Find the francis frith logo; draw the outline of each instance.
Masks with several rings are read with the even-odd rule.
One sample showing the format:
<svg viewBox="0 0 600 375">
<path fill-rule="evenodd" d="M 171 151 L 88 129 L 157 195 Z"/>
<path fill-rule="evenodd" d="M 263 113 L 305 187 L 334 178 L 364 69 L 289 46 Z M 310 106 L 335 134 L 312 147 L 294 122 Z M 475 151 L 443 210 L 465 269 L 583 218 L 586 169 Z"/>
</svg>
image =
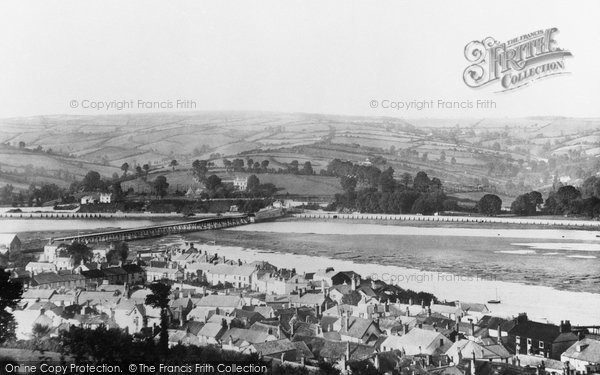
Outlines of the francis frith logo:
<svg viewBox="0 0 600 375">
<path fill-rule="evenodd" d="M 465 57 L 471 64 L 464 70 L 463 79 L 466 85 L 473 88 L 477 88 L 497 82 L 501 87 L 499 91 L 507 91 L 522 87 L 542 78 L 568 73 L 565 66 L 565 58 L 572 56 L 570 51 L 560 48 L 555 38 L 558 31 L 557 27 L 543 30 L 538 30 L 512 39 L 505 42 L 500 42 L 490 36 L 480 41 L 473 41 L 466 45 L 464 52 Z"/>
</svg>

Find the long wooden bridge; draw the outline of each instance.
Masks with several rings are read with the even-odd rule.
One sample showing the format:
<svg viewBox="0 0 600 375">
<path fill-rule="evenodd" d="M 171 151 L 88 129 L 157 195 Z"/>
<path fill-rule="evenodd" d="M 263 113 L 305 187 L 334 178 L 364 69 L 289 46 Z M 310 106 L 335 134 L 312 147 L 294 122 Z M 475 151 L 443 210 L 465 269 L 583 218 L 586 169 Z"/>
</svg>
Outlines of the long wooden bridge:
<svg viewBox="0 0 600 375">
<path fill-rule="evenodd" d="M 574 326 L 570 329 L 575 332 L 582 332 L 591 334 L 600 335 L 600 325 L 596 325 L 592 326 Z"/>
<path fill-rule="evenodd" d="M 182 222 L 126 229 L 120 229 L 108 231 L 53 238 L 50 239 L 50 242 L 60 241 L 83 242 L 89 243 L 94 242 L 126 241 L 166 235 L 183 233 L 223 228 L 247 224 L 251 222 L 251 218 L 247 215 L 239 214 L 241 215 L 218 216 Z"/>
</svg>

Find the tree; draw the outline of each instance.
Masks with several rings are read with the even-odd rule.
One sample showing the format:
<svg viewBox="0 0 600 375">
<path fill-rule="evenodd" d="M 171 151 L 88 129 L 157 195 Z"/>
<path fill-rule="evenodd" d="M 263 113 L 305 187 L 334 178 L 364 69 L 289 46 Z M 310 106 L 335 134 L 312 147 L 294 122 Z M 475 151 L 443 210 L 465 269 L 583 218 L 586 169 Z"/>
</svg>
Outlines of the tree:
<svg viewBox="0 0 600 375">
<path fill-rule="evenodd" d="M 381 173 L 379 180 L 379 184 L 382 192 L 387 193 L 393 192 L 395 188 L 395 182 L 393 178 L 394 170 L 390 167 L 388 167 L 385 171 Z"/>
<path fill-rule="evenodd" d="M 166 177 L 162 175 L 158 176 L 157 176 L 153 183 L 153 186 L 156 192 L 156 195 L 162 198 L 166 195 L 168 190 L 169 184 L 167 181 Z"/>
<path fill-rule="evenodd" d="M 137 176 L 141 176 L 143 172 L 142 167 L 139 165 L 138 165 L 135 167 L 136 173 Z"/>
<path fill-rule="evenodd" d="M 128 166 L 130 165 L 126 162 L 122 164 L 121 169 L 124 172 L 123 175 L 126 176 L 128 170 L 130 166 Z"/>
<path fill-rule="evenodd" d="M 89 171 L 84 177 L 80 185 L 83 191 L 89 191 L 102 190 L 105 186 L 104 182 L 103 182 L 99 173 L 95 171 Z"/>
<path fill-rule="evenodd" d="M 170 164 L 169 164 L 173 171 L 174 171 L 176 167 L 178 164 L 177 160 L 173 159 L 174 160 L 171 160 Z"/>
<path fill-rule="evenodd" d="M 406 172 L 404 173 L 403 173 L 400 179 L 401 184 L 408 188 L 413 182 L 413 178 L 411 174 Z"/>
<path fill-rule="evenodd" d="M 14 309 L 20 300 L 23 292 L 23 286 L 20 282 L 10 279 L 10 274 L 2 268 L 0 268 L 0 344 L 15 338 L 15 332 L 16 324 L 12 313 L 7 310 L 10 309 Z"/>
<path fill-rule="evenodd" d="M 343 190 L 348 193 L 349 192 L 354 192 L 355 189 L 357 184 L 357 178 L 353 177 L 342 176 L 340 179 L 340 183 Z"/>
<path fill-rule="evenodd" d="M 208 161 L 206 160 L 195 160 L 192 164 L 193 173 L 196 178 L 201 181 L 205 179 L 206 174 L 208 171 Z"/>
<path fill-rule="evenodd" d="M 494 216 L 500 213 L 502 205 L 502 201 L 497 195 L 491 194 L 486 194 L 481 198 L 477 204 L 477 209 L 479 213 L 489 216 Z"/>
<path fill-rule="evenodd" d="M 117 242 L 113 244 L 113 248 L 107 253 L 107 259 L 108 263 L 114 265 L 120 262 L 124 262 L 127 258 L 129 253 L 129 249 L 126 242 Z"/>
<path fill-rule="evenodd" d="M 145 172 L 145 173 L 146 178 L 150 169 L 150 165 L 148 164 L 144 164 L 143 167 L 142 167 Z"/>
<path fill-rule="evenodd" d="M 33 340 L 37 351 L 41 345 L 42 340 L 43 340 L 48 337 L 51 332 L 51 327 L 37 323 L 35 323 L 32 328 Z"/>
<path fill-rule="evenodd" d="M 430 190 L 441 190 L 442 186 L 442 183 L 440 179 L 436 177 L 435 177 L 431 179 L 430 184 Z"/>
<path fill-rule="evenodd" d="M 581 189 L 581 194 L 584 199 L 593 197 L 600 198 L 600 178 L 593 176 L 586 179 L 583 183 Z"/>
<path fill-rule="evenodd" d="M 19 141 L 18 146 L 18 147 L 22 149 L 23 147 L 24 149 L 26 145 L 24 141 Z"/>
<path fill-rule="evenodd" d="M 77 264 L 81 263 L 81 261 L 85 262 L 89 262 L 92 258 L 93 254 L 91 249 L 85 244 L 81 242 L 74 242 L 68 246 L 66 250 L 69 255 L 73 257 L 75 263 Z"/>
<path fill-rule="evenodd" d="M 525 194 L 517 196 L 511 205 L 511 212 L 516 215 L 523 216 L 531 215 L 535 213 L 535 205 L 531 203 L 528 194 Z"/>
<path fill-rule="evenodd" d="M 446 196 L 438 190 L 432 191 L 432 192 L 421 194 L 414 203 L 411 209 L 412 213 L 432 214 L 443 209 L 443 201 L 445 200 Z"/>
<path fill-rule="evenodd" d="M 247 190 L 250 191 L 255 191 L 259 188 L 260 184 L 260 182 L 257 176 L 256 175 L 252 175 L 248 177 L 247 184 Z"/>
<path fill-rule="evenodd" d="M 266 171 L 268 168 L 270 162 L 268 161 L 270 160 L 263 160 L 261 163 L 261 168 Z"/>
<path fill-rule="evenodd" d="M 61 346 L 67 352 L 74 357 L 76 362 L 87 361 L 91 361 L 95 363 L 125 363 L 128 361 L 135 361 L 142 358 L 152 358 L 153 354 L 154 344 L 142 342 L 134 343 L 131 336 L 119 328 L 112 328 L 108 329 L 103 325 L 95 329 L 91 329 L 72 326 L 69 330 L 63 331 L 60 335 L 60 340 Z"/>
<path fill-rule="evenodd" d="M 430 184 L 431 181 L 426 173 L 422 171 L 419 171 L 415 177 L 414 179 L 413 186 L 414 189 L 419 192 L 425 192 L 429 190 Z"/>
<path fill-rule="evenodd" d="M 572 214 L 579 214 L 581 207 L 581 193 L 578 189 L 570 185 L 559 187 L 554 197 L 556 204 L 556 212 L 554 213 L 567 215 Z"/>
<path fill-rule="evenodd" d="M 292 160 L 288 166 L 288 169 L 290 173 L 297 174 L 299 170 L 299 163 L 297 160 Z"/>
<path fill-rule="evenodd" d="M 241 159 L 237 158 L 235 159 L 234 159 L 232 163 L 232 167 L 234 171 L 242 171 L 244 167 L 244 161 Z"/>
<path fill-rule="evenodd" d="M 441 151 L 439 159 L 440 162 L 444 162 L 446 159 L 446 155 L 445 151 Z"/>
<path fill-rule="evenodd" d="M 217 176 L 213 174 L 214 175 L 209 176 L 206 182 L 206 187 L 208 190 L 213 192 L 217 190 L 217 188 L 221 186 L 222 180 Z"/>
<path fill-rule="evenodd" d="M 538 207 L 543 203 L 543 199 L 541 193 L 536 191 L 532 191 L 532 192 L 520 195 L 515 199 L 511 205 L 511 212 L 516 215 L 526 216 L 527 215 L 535 215 Z"/>
<path fill-rule="evenodd" d="M 163 355 L 167 356 L 168 350 L 168 344 L 169 306 L 171 286 L 160 282 L 153 282 L 149 287 L 152 293 L 146 296 L 145 304 L 161 310 L 160 316 L 161 318 L 160 328 L 159 345 Z"/>
<path fill-rule="evenodd" d="M 121 201 L 123 199 L 124 195 L 120 182 L 116 181 L 111 184 L 110 189 L 110 190 L 114 197 L 113 201 L 117 202 Z"/>
<path fill-rule="evenodd" d="M 311 175 L 314 173 L 313 170 L 312 165 L 310 161 L 306 161 L 303 166 L 302 173 L 302 174 L 307 175 Z"/>
<path fill-rule="evenodd" d="M 451 158 L 451 164 L 453 165 L 457 163 L 455 162 L 457 162 L 455 157 L 453 155 Z"/>
<path fill-rule="evenodd" d="M 5 203 L 3 204 L 8 204 L 12 202 L 12 198 L 14 189 L 13 185 L 9 184 L 8 184 L 1 188 L 0 191 L 0 202 Z"/>
</svg>

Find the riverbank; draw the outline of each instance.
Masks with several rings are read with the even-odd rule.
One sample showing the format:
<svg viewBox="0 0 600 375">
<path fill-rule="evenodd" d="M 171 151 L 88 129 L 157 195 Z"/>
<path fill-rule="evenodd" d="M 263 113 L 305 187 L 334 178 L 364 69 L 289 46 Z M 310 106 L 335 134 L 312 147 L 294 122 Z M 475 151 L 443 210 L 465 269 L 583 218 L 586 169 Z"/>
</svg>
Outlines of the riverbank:
<svg viewBox="0 0 600 375">
<path fill-rule="evenodd" d="M 417 226 L 425 226 L 429 225 L 455 227 L 503 227 L 553 229 L 577 229 L 596 230 L 600 229 L 600 221 L 583 219 L 552 216 L 500 216 L 492 217 L 476 215 L 458 216 L 407 214 L 394 215 L 390 214 L 344 214 L 332 212 L 316 211 L 291 214 L 284 220 L 291 221 L 350 222 L 373 222 L 385 225 L 402 225 L 406 223 Z"/>
<path fill-rule="evenodd" d="M 361 263 L 340 257 L 315 256 L 280 252 L 246 246 L 209 245 L 202 243 L 195 246 L 203 250 L 233 259 L 239 259 L 246 262 L 259 261 L 266 261 L 280 268 L 295 268 L 298 273 L 312 272 L 327 267 L 332 267 L 336 270 L 352 270 L 360 274 L 363 278 L 370 277 L 394 284 L 406 289 L 429 292 L 442 299 L 484 303 L 495 296 L 496 288 L 502 301 L 500 305 L 488 305 L 493 315 L 509 317 L 525 311 L 532 319 L 557 323 L 568 318 L 573 324 L 586 325 L 597 324 L 600 319 L 600 294 L 556 290 L 549 287 L 528 285 L 499 281 L 482 276 L 458 277 L 448 272 L 435 272 L 390 265 Z M 193 240 L 190 236 L 185 236 L 186 241 Z"/>
</svg>

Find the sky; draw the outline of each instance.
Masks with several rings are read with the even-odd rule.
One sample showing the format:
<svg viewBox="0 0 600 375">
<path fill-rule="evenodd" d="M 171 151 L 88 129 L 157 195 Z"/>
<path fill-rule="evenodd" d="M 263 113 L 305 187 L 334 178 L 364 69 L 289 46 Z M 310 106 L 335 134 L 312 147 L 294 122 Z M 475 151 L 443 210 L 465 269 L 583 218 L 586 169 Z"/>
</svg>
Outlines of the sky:
<svg viewBox="0 0 600 375">
<path fill-rule="evenodd" d="M 502 117 L 547 116 L 600 117 L 599 21 L 600 1 L 483 1 L 479 0 L 383 1 L 314 0 L 290 1 L 219 0 L 199 1 L 66 1 L 40 0 L 36 1 L 1 1 L 0 9 L 0 118 L 57 114 L 95 114 L 164 111 L 161 107 L 146 102 L 170 102 L 174 107 L 166 110 L 240 110 L 321 113 L 347 115 L 413 117 Z M 462 73 L 469 64 L 464 55 L 464 48 L 469 42 L 490 36 L 505 41 L 533 31 L 552 27 L 560 29 L 556 37 L 559 47 L 572 51 L 573 57 L 565 60 L 567 74 L 539 80 L 521 89 L 499 93 L 497 85 L 476 89 L 466 87 Z M 495 108 L 438 108 L 438 100 L 454 102 L 494 101 Z M 437 106 L 420 110 L 388 108 L 392 102 L 427 101 L 434 100 Z M 102 102 L 132 102 L 131 108 L 97 108 Z"/>
</svg>

